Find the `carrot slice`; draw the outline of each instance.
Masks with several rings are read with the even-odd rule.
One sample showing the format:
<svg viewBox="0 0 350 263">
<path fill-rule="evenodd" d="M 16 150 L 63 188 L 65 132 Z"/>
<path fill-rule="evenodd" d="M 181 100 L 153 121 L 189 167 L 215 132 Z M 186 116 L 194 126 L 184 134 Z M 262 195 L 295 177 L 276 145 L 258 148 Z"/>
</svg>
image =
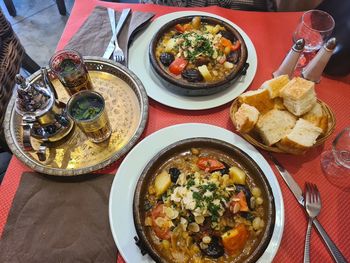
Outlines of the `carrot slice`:
<svg viewBox="0 0 350 263">
<path fill-rule="evenodd" d="M 240 223 L 237 227 L 226 232 L 222 235 L 222 239 L 223 245 L 227 254 L 232 255 L 236 253 L 241 251 L 244 247 L 249 237 L 249 233 L 245 225 Z"/>
</svg>

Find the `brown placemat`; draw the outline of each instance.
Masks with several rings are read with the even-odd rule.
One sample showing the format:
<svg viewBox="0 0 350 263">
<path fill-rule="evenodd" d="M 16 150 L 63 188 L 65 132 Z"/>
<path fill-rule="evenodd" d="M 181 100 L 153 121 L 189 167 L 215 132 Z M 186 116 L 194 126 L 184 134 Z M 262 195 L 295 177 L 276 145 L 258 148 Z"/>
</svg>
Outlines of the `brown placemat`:
<svg viewBox="0 0 350 263">
<path fill-rule="evenodd" d="M 26 263 L 34 262 L 38 263 L 43 262 L 116 262 L 117 256 L 117 249 L 111 233 L 108 216 L 108 209 L 109 193 L 114 175 L 99 175 L 91 179 L 79 182 L 59 182 L 50 180 L 37 173 L 24 173 L 22 177 L 11 208 L 0 242 L 0 262 L 5 263 L 27 262 Z"/>
<path fill-rule="evenodd" d="M 112 36 L 112 31 L 108 15 L 107 7 L 96 6 L 87 19 L 77 32 L 68 43 L 65 47 L 65 49 L 73 49 L 78 51 L 84 56 L 102 56 L 106 49 Z M 120 47 L 123 51 L 127 62 L 128 52 L 128 48 L 135 34 L 147 26 L 154 14 L 155 13 L 132 11 L 128 17 L 118 37 L 118 42 Z M 116 19 L 116 23 L 117 23 L 122 12 L 115 11 Z"/>
</svg>

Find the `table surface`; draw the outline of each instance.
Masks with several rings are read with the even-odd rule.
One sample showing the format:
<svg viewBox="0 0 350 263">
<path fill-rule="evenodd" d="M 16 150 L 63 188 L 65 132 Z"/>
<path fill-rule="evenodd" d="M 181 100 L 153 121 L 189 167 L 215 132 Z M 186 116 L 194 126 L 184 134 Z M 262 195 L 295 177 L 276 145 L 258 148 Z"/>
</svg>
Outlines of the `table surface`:
<svg viewBox="0 0 350 263">
<path fill-rule="evenodd" d="M 279 13 L 249 12 L 224 9 L 219 7 L 211 7 L 191 9 L 137 4 L 125 4 L 102 2 L 95 0 L 86 1 L 82 0 L 76 0 L 73 9 L 58 45 L 57 50 L 62 49 L 77 31 L 96 5 L 111 7 L 119 11 L 124 8 L 130 7 L 133 11 L 155 12 L 157 17 L 174 11 L 193 10 L 209 12 L 227 18 L 239 26 L 248 34 L 255 46 L 258 58 L 258 68 L 254 80 L 248 89 L 257 89 L 266 80 L 272 78 L 271 73 L 276 70 L 291 47 L 292 43 L 292 34 L 302 13 L 297 12 Z M 322 201 L 322 210 L 318 218 L 346 258 L 350 258 L 350 235 L 349 212 L 345 209 L 349 206 L 350 192 L 335 186 L 322 174 L 320 163 L 321 154 L 323 150 L 330 149 L 332 141 L 337 133 L 349 124 L 350 109 L 349 105 L 350 97 L 350 83 L 349 78 L 336 79 L 323 76 L 320 83 L 316 85 L 317 96 L 331 107 L 335 114 L 337 123 L 335 131 L 325 144 L 309 151 L 305 155 L 297 156 L 282 154 L 275 154 L 275 156 L 301 186 L 307 181 L 316 183 L 321 193 Z M 303 209 L 299 206 L 275 168 L 273 168 L 282 190 L 285 208 L 285 227 L 280 247 L 273 262 L 301 262 L 303 257 L 304 239 L 307 223 Z M 194 111 L 188 111 L 173 109 L 162 105 L 150 99 L 149 121 L 144 133 L 144 137 L 160 129 L 174 124 L 195 122 L 215 125 L 234 131 L 233 127 L 229 118 L 229 111 L 230 103 L 210 110 Z M 13 157 L 0 189 L 0 236 L 6 221 L 7 217 L 22 174 L 22 172 L 31 170 L 20 162 L 17 158 Z M 311 261 L 333 262 L 320 237 L 314 233 L 311 244 Z M 105 172 L 115 173 L 119 162 Z M 265 152 L 261 151 L 268 161 L 272 165 Z"/>
</svg>

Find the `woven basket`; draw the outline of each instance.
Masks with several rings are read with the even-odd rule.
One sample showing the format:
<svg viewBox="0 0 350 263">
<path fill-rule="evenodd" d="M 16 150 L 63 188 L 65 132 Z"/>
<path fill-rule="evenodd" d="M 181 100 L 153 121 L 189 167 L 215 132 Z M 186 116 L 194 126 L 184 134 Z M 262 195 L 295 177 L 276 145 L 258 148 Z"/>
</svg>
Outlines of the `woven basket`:
<svg viewBox="0 0 350 263">
<path fill-rule="evenodd" d="M 12 95 L 15 82 L 15 76 L 19 71 L 21 63 L 24 50 L 20 42 L 14 32 L 10 24 L 6 19 L 0 8 L 0 141 L 4 142 L 5 141 L 3 133 L 3 129 L 2 125 L 5 114 L 6 108 L 10 99 Z"/>
<path fill-rule="evenodd" d="M 324 111 L 328 116 L 328 129 L 326 133 L 317 139 L 315 144 L 311 147 L 315 147 L 320 145 L 324 143 L 333 132 L 335 128 L 336 121 L 334 113 L 328 105 L 320 100 L 318 100 L 318 102 L 322 107 Z M 279 153 L 289 153 L 277 147 L 273 146 L 268 146 L 263 143 L 260 137 L 256 132 L 253 131 L 249 133 L 241 133 L 241 136 L 253 145 L 259 148 L 263 149 L 267 151 Z M 232 123 L 233 121 L 233 116 L 234 114 L 238 109 L 240 105 L 237 99 L 235 100 L 234 100 L 230 108 L 230 116 Z M 305 152 L 300 152 L 301 155 Z"/>
</svg>

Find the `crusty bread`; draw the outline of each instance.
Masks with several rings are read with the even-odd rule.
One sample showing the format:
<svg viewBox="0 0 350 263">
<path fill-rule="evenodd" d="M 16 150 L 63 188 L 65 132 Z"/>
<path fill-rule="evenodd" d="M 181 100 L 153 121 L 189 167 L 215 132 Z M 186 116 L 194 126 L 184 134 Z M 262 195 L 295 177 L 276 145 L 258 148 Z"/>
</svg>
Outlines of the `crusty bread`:
<svg viewBox="0 0 350 263">
<path fill-rule="evenodd" d="M 312 123 L 323 130 L 321 134 L 325 134 L 327 132 L 328 128 L 328 116 L 324 111 L 320 103 L 316 103 L 314 107 L 312 109 L 302 116 L 302 118 Z"/>
<path fill-rule="evenodd" d="M 317 100 L 316 95 L 314 88 L 314 82 L 309 81 L 299 77 L 292 79 L 288 84 L 284 86 L 280 92 L 280 96 L 283 98 L 283 102 L 287 109 L 296 116 L 300 116 L 304 114 L 310 110 L 315 105 Z"/>
<path fill-rule="evenodd" d="M 260 117 L 255 127 L 266 145 L 270 146 L 278 142 L 282 138 L 286 136 L 291 130 L 294 126 L 297 118 L 287 111 L 277 110 L 279 109 L 273 109 Z"/>
<path fill-rule="evenodd" d="M 261 113 L 265 113 L 272 109 L 273 109 L 274 105 L 272 100 L 270 97 L 268 90 L 264 89 L 257 89 L 259 90 L 248 91 L 242 94 L 238 97 L 240 104 L 246 103 L 247 104 L 253 106 Z"/>
<path fill-rule="evenodd" d="M 281 89 L 290 81 L 288 75 L 281 75 L 273 79 L 268 80 L 263 83 L 261 87 L 262 89 L 266 89 L 269 91 L 270 97 L 271 99 L 278 97 Z"/>
<path fill-rule="evenodd" d="M 260 114 L 258 110 L 254 107 L 244 103 L 239 108 L 233 115 L 233 123 L 237 131 L 244 133 L 250 132 L 254 127 L 257 121 Z"/>
<path fill-rule="evenodd" d="M 295 154 L 299 154 L 304 152 L 308 149 L 315 144 L 317 138 L 323 130 L 312 123 L 301 118 L 299 118 L 291 132 L 283 138 L 277 143 L 277 147 L 287 152 Z"/>
</svg>

